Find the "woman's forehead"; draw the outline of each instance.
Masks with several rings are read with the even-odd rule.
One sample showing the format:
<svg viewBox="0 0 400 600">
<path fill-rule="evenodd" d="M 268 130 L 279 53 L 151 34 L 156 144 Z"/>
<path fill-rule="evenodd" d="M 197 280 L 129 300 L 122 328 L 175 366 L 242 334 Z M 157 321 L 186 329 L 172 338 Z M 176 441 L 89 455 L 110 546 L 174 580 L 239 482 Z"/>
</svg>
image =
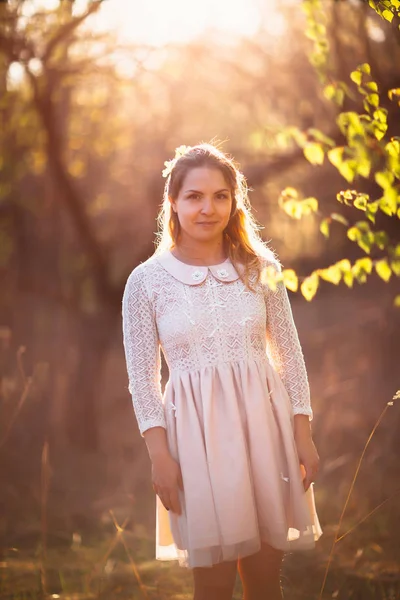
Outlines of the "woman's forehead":
<svg viewBox="0 0 400 600">
<path fill-rule="evenodd" d="M 190 189 L 201 190 L 204 188 L 213 188 L 217 189 L 228 188 L 228 183 L 220 169 L 211 167 L 203 166 L 205 167 L 196 167 L 189 170 L 186 175 L 182 183 L 182 192 Z"/>
</svg>

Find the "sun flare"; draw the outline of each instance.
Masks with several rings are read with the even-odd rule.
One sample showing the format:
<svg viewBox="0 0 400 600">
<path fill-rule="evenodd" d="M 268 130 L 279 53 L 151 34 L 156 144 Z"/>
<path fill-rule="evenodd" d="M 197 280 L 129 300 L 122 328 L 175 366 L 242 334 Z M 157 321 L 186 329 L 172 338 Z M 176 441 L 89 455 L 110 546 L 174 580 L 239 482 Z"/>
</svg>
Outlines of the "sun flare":
<svg viewBox="0 0 400 600">
<path fill-rule="evenodd" d="M 121 42 L 140 43 L 155 45 L 162 45 L 173 42 L 183 43 L 195 39 L 200 39 L 211 31 L 220 32 L 226 37 L 230 34 L 234 36 L 252 36 L 257 32 L 262 24 L 269 34 L 275 36 L 282 35 L 286 28 L 285 20 L 278 10 L 275 0 L 204 0 L 200 2 L 192 0 L 146 0 L 146 2 L 136 2 L 132 0 L 104 0 L 103 4 L 93 19 L 95 28 L 104 31 L 116 32 Z M 84 0 L 76 1 L 77 8 L 86 4 Z"/>
</svg>

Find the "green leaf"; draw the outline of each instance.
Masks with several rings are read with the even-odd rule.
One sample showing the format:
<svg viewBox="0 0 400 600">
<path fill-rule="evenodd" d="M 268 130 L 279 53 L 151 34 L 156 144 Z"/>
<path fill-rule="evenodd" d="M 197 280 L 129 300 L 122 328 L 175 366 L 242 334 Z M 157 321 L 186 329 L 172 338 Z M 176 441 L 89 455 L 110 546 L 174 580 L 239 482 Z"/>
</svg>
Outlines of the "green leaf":
<svg viewBox="0 0 400 600">
<path fill-rule="evenodd" d="M 282 197 L 283 197 L 286 199 L 297 199 L 298 197 L 298 192 L 295 188 L 291 187 L 286 187 L 281 193 Z"/>
<path fill-rule="evenodd" d="M 360 248 L 361 248 L 368 254 L 370 253 L 372 245 L 373 245 L 374 241 L 374 235 L 372 232 L 368 232 L 370 233 L 363 234 L 359 240 L 357 242 Z"/>
<path fill-rule="evenodd" d="M 336 265 L 343 273 L 351 271 L 351 264 L 349 260 L 347 259 L 342 259 L 336 263 Z"/>
<path fill-rule="evenodd" d="M 351 288 L 353 284 L 353 281 L 354 277 L 351 264 L 349 260 L 347 259 L 341 259 L 343 260 L 336 262 L 336 267 L 339 268 L 342 273 L 343 279 L 344 282 L 346 286 Z"/>
<path fill-rule="evenodd" d="M 364 221 L 357 221 L 355 224 L 355 225 L 359 230 L 361 232 L 365 234 L 370 232 L 371 231 L 370 226 L 368 222 L 363 220 Z"/>
<path fill-rule="evenodd" d="M 318 272 L 321 278 L 327 281 L 336 285 L 338 285 L 340 281 L 342 276 L 342 272 L 340 268 L 336 265 L 333 265 L 329 267 L 324 269 L 319 269 Z"/>
<path fill-rule="evenodd" d="M 323 235 L 327 238 L 329 238 L 329 228 L 330 218 L 326 218 L 322 220 L 320 224 L 320 230 Z"/>
<path fill-rule="evenodd" d="M 369 113 L 371 109 L 370 110 L 370 105 L 366 99 L 364 99 L 363 102 L 363 106 L 365 110 L 365 111 Z"/>
<path fill-rule="evenodd" d="M 378 86 L 376 82 L 374 81 L 370 81 L 372 82 L 367 82 L 363 85 L 369 90 L 373 92 L 378 92 Z"/>
<path fill-rule="evenodd" d="M 372 93 L 367 95 L 365 100 L 371 105 L 377 108 L 378 106 L 379 108 L 379 95 L 376 93 Z"/>
<path fill-rule="evenodd" d="M 397 193 L 395 189 L 391 187 L 385 189 L 383 197 L 379 199 L 379 207 L 381 211 L 390 216 L 396 214 L 397 206 Z"/>
<path fill-rule="evenodd" d="M 357 193 L 356 190 L 341 190 L 336 196 L 337 200 L 342 203 L 346 204 L 348 206 L 352 206 L 353 200 L 356 195 L 357 197 Z"/>
<path fill-rule="evenodd" d="M 299 201 L 293 200 L 289 200 L 285 202 L 282 205 L 283 210 L 291 217 L 295 219 L 301 219 L 302 215 L 302 209 L 301 204 Z"/>
<path fill-rule="evenodd" d="M 318 200 L 314 197 L 309 197 L 301 201 L 303 214 L 307 215 L 318 211 Z"/>
<path fill-rule="evenodd" d="M 280 207 L 291 217 L 297 219 L 301 219 L 305 215 L 309 215 L 318 210 L 318 200 L 313 197 L 307 198 L 303 200 L 298 200 L 298 192 L 293 188 L 288 187 L 282 191 L 278 201 Z"/>
<path fill-rule="evenodd" d="M 319 284 L 319 279 L 318 274 L 315 272 L 309 276 L 305 278 L 301 285 L 301 292 L 307 301 L 311 301 L 315 295 L 317 291 Z"/>
<path fill-rule="evenodd" d="M 316 143 L 312 142 L 306 145 L 303 150 L 305 156 L 310 163 L 314 165 L 319 165 L 323 164 L 324 158 L 324 152 L 322 148 L 321 144 Z"/>
<path fill-rule="evenodd" d="M 347 287 L 351 288 L 353 284 L 354 276 L 353 272 L 352 271 L 348 271 L 343 274 L 343 280 Z"/>
<path fill-rule="evenodd" d="M 386 20 L 391 23 L 394 17 L 394 14 L 389 10 L 386 9 L 382 11 L 382 17 Z"/>
<path fill-rule="evenodd" d="M 371 161 L 365 156 L 366 157 L 359 158 L 357 166 L 357 173 L 361 176 L 367 179 L 369 177 L 371 169 Z"/>
<path fill-rule="evenodd" d="M 394 88 L 388 91 L 388 96 L 391 101 L 393 100 L 395 96 L 400 96 L 400 88 Z"/>
<path fill-rule="evenodd" d="M 383 259 L 378 261 L 375 263 L 375 269 L 378 275 L 386 282 L 390 280 L 392 272 L 390 267 L 387 261 L 387 259 Z"/>
<path fill-rule="evenodd" d="M 375 215 L 379 207 L 379 201 L 376 201 L 372 202 L 367 203 L 366 216 L 372 223 L 375 223 Z"/>
<path fill-rule="evenodd" d="M 333 139 L 327 136 L 323 133 L 317 129 L 313 128 L 309 128 L 307 131 L 308 135 L 312 136 L 317 140 L 320 142 L 333 147 L 335 146 L 335 143 Z"/>
<path fill-rule="evenodd" d="M 330 84 L 326 86 L 325 86 L 323 90 L 323 93 L 326 99 L 330 100 L 334 99 L 334 98 L 336 94 L 336 89 L 334 85 Z"/>
<path fill-rule="evenodd" d="M 374 135 L 379 142 L 384 136 L 388 128 L 388 126 L 386 123 L 382 123 L 377 121 L 373 121 L 371 125 L 373 130 Z"/>
<path fill-rule="evenodd" d="M 346 135 L 348 130 L 352 133 L 352 137 L 356 134 L 362 135 L 364 132 L 364 127 L 360 119 L 360 117 L 356 112 L 352 111 L 344 112 L 339 114 L 336 120 L 339 127 L 343 134 Z"/>
<path fill-rule="evenodd" d="M 365 283 L 367 279 L 367 274 L 370 274 L 372 270 L 372 260 L 368 257 L 363 257 L 365 258 L 358 259 L 352 267 L 352 271 L 354 276 L 360 284 Z"/>
<path fill-rule="evenodd" d="M 379 201 L 377 200 L 374 201 L 376 202 L 368 202 L 367 206 L 367 210 L 374 214 L 376 213 L 379 207 Z"/>
<path fill-rule="evenodd" d="M 365 195 L 361 194 L 355 199 L 354 203 L 354 207 L 360 210 L 365 211 L 366 211 L 367 205 L 367 199 Z"/>
<path fill-rule="evenodd" d="M 343 158 L 344 147 L 336 147 L 335 149 L 329 150 L 327 154 L 328 158 L 333 165 L 337 168 L 342 164 Z"/>
<path fill-rule="evenodd" d="M 352 241 L 357 241 L 361 238 L 361 234 L 357 227 L 356 227 L 352 226 L 354 227 L 349 228 L 347 232 L 347 237 Z"/>
<path fill-rule="evenodd" d="M 389 155 L 395 159 L 398 159 L 400 155 L 400 142 L 398 141 L 393 138 L 386 144 L 385 149 Z"/>
<path fill-rule="evenodd" d="M 360 84 L 361 86 L 362 78 L 362 74 L 360 71 L 356 70 L 356 71 L 351 72 L 350 76 L 351 80 L 359 86 Z"/>
<path fill-rule="evenodd" d="M 331 219 L 336 221 L 346 226 L 349 224 L 347 219 L 342 215 L 338 213 L 335 212 L 330 214 Z"/>
<path fill-rule="evenodd" d="M 377 231 L 379 232 L 375 232 L 374 237 L 375 244 L 379 247 L 378 248 L 382 250 L 386 248 L 389 243 L 389 239 L 388 234 L 384 231 Z"/>
<path fill-rule="evenodd" d="M 359 259 L 355 262 L 355 266 L 363 270 L 367 273 L 369 274 L 372 272 L 373 262 L 372 264 L 372 259 L 368 257 L 364 257 Z"/>
<path fill-rule="evenodd" d="M 387 123 L 387 118 L 388 110 L 384 108 L 380 107 L 376 109 L 373 114 L 374 119 L 382 123 Z"/>
<path fill-rule="evenodd" d="M 282 271 L 283 277 L 283 281 L 286 287 L 290 290 L 294 292 L 296 292 L 298 288 L 298 279 L 297 275 L 294 270 L 290 269 L 285 269 Z"/>
<path fill-rule="evenodd" d="M 299 130 L 299 128 L 295 127 L 288 127 L 287 130 L 287 134 L 292 137 L 299 147 L 303 147 L 307 142 L 307 137 L 303 131 Z"/>
<path fill-rule="evenodd" d="M 369 74 L 371 73 L 371 69 L 369 64 L 368 63 L 364 63 L 358 66 L 358 70 L 359 70 L 363 73 Z"/>
<path fill-rule="evenodd" d="M 391 268 L 393 272 L 396 276 L 400 277 L 400 260 L 392 260 L 390 264 Z"/>
<path fill-rule="evenodd" d="M 353 160 L 343 161 L 342 163 L 338 168 L 338 169 L 340 173 L 349 183 L 353 182 L 357 165 L 356 161 Z"/>
<path fill-rule="evenodd" d="M 394 179 L 394 177 L 392 173 L 387 171 L 376 172 L 375 175 L 375 180 L 378 185 L 385 190 L 386 189 L 390 187 L 393 183 Z"/>
<path fill-rule="evenodd" d="M 340 107 L 343 105 L 345 94 L 344 90 L 340 88 L 337 88 L 334 100 Z"/>
</svg>

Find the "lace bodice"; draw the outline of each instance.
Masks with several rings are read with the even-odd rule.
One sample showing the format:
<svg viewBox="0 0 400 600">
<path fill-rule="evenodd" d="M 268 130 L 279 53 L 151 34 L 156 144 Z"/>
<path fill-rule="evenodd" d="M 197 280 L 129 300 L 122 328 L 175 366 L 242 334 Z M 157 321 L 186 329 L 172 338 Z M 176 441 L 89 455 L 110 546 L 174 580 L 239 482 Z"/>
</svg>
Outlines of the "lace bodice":
<svg viewBox="0 0 400 600">
<path fill-rule="evenodd" d="M 256 285 L 256 293 L 247 289 L 229 259 L 217 266 L 199 267 L 184 264 L 167 251 L 158 256 L 154 255 L 133 270 L 127 280 L 122 301 L 123 337 L 130 391 L 141 436 L 148 429 L 155 426 L 166 427 L 161 387 L 161 348 L 170 372 L 196 371 L 208 366 L 216 366 L 231 361 L 268 360 L 280 376 L 290 398 L 294 414 L 306 414 L 313 419 L 308 379 L 302 350 L 293 318 L 286 287 L 280 282 L 274 291 L 261 282 Z"/>
</svg>

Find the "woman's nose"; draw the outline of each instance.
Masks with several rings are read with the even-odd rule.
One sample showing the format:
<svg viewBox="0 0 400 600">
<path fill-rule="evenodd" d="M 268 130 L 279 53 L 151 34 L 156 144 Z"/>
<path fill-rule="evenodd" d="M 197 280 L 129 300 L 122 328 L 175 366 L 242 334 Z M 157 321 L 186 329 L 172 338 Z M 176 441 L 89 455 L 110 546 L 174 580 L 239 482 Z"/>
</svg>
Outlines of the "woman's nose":
<svg viewBox="0 0 400 600">
<path fill-rule="evenodd" d="M 202 212 L 206 214 L 213 214 L 215 211 L 214 203 L 212 199 L 211 198 L 209 199 L 205 198 L 203 202 L 202 208 Z"/>
</svg>

